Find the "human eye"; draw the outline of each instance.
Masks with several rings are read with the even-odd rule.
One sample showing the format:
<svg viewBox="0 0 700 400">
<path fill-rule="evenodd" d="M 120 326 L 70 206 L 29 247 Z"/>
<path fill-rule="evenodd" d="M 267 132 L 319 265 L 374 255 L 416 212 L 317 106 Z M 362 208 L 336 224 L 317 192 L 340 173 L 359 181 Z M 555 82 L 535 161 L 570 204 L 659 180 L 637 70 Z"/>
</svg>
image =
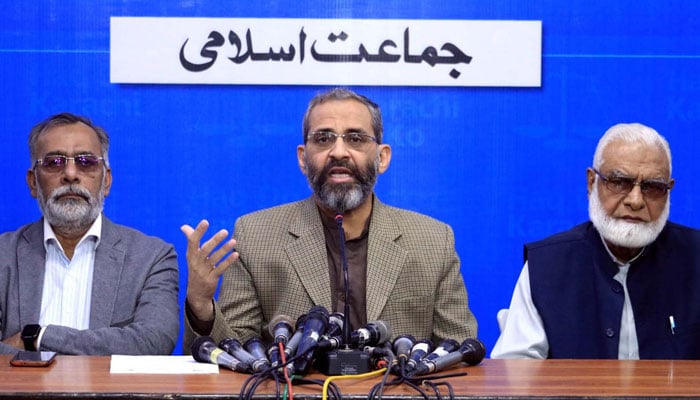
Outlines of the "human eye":
<svg viewBox="0 0 700 400">
<path fill-rule="evenodd" d="M 355 144 L 361 144 L 367 142 L 368 140 L 365 136 L 365 135 L 358 133 L 350 133 L 345 136 L 345 140 L 350 143 Z"/>
<path fill-rule="evenodd" d="M 48 155 L 43 158 L 42 162 L 42 166 L 49 168 L 58 168 L 63 167 L 66 163 L 66 157 L 62 155 Z"/>
<path fill-rule="evenodd" d="M 79 155 L 77 155 L 74 159 L 76 163 L 83 167 L 92 167 L 98 164 L 99 163 L 99 159 L 100 158 L 95 155 L 91 154 L 83 154 Z"/>
<path fill-rule="evenodd" d="M 648 195 L 655 196 L 661 196 L 665 194 L 668 189 L 667 183 L 660 181 L 656 181 L 650 180 L 652 181 L 644 181 L 640 184 L 642 192 Z"/>
<path fill-rule="evenodd" d="M 332 142 L 332 134 L 331 132 L 323 131 L 319 131 L 314 133 L 312 137 L 312 141 L 316 144 L 328 144 Z"/>
<path fill-rule="evenodd" d="M 631 190 L 634 185 L 634 181 L 632 178 L 619 176 L 612 176 L 607 178 L 607 185 L 613 190 L 621 192 L 631 191 Z"/>
</svg>

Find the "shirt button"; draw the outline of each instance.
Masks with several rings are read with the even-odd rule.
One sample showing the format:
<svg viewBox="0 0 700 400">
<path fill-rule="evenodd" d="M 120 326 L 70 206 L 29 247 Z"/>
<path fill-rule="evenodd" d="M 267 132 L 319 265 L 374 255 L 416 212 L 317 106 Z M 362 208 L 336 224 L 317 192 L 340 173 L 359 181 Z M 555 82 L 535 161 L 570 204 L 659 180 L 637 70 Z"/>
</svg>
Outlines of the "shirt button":
<svg viewBox="0 0 700 400">
<path fill-rule="evenodd" d="M 605 332 L 606 337 L 611 338 L 615 336 L 615 331 L 611 328 L 607 328 Z"/>
</svg>

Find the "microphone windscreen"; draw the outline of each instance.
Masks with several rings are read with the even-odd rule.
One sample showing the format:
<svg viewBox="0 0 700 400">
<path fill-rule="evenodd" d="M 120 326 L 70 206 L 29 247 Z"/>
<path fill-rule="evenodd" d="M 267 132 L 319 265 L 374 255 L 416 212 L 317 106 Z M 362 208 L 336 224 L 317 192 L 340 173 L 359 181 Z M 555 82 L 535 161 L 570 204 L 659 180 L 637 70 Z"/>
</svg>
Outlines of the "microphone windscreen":
<svg viewBox="0 0 700 400">
<path fill-rule="evenodd" d="M 382 320 L 378 320 L 370 323 L 367 325 L 373 325 L 377 331 L 378 335 L 378 339 L 376 343 L 377 345 L 382 344 L 389 340 L 392 333 L 389 324 Z"/>
<path fill-rule="evenodd" d="M 476 365 L 480 363 L 484 358 L 486 353 L 486 349 L 483 343 L 479 340 L 475 338 L 469 338 L 464 341 L 460 347 L 460 352 L 462 352 L 463 356 L 462 360 L 470 365 Z"/>
<path fill-rule="evenodd" d="M 191 353 L 194 359 L 199 362 L 204 363 L 211 363 L 210 354 L 214 348 L 218 347 L 211 337 L 207 336 L 199 336 L 192 342 L 191 347 Z"/>
</svg>

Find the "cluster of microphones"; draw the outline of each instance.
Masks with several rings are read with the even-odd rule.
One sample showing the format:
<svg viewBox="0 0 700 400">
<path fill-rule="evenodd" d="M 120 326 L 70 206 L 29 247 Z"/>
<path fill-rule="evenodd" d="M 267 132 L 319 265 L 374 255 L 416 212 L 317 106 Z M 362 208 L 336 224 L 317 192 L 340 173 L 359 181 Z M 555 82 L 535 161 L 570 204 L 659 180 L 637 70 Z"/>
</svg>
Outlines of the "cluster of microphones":
<svg viewBox="0 0 700 400">
<path fill-rule="evenodd" d="M 252 338 L 242 343 L 234 338 L 227 338 L 217 343 L 209 336 L 200 336 L 191 344 L 193 358 L 199 362 L 215 364 L 241 373 L 281 373 L 285 368 L 288 374 L 304 375 L 314 366 L 318 371 L 327 375 L 352 375 L 386 367 L 395 373 L 402 376 L 431 374 L 460 363 L 476 366 L 483 360 L 486 350 L 482 342 L 474 338 L 467 338 L 461 343 L 453 339 L 446 339 L 436 344 L 426 339 L 416 340 L 412 335 L 400 335 L 391 340 L 392 333 L 388 324 L 383 321 L 374 321 L 357 330 L 343 329 L 347 322 L 342 313 L 329 313 L 323 306 L 314 306 L 293 324 L 289 317 L 280 315 L 273 318 L 267 327 L 273 342 L 266 344 L 259 338 Z"/>
</svg>

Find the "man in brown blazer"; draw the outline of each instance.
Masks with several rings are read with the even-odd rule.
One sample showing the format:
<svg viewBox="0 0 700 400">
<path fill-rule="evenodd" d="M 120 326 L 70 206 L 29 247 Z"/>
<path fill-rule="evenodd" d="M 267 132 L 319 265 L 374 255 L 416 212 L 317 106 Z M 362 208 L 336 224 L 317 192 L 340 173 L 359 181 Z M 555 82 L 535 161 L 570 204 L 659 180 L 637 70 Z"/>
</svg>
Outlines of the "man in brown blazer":
<svg viewBox="0 0 700 400">
<path fill-rule="evenodd" d="M 391 156 L 391 147 L 382 142 L 383 127 L 379 107 L 370 100 L 347 89 L 334 89 L 311 100 L 303 122 L 304 144 L 297 147 L 298 164 L 314 192 L 310 198 L 245 215 L 236 221 L 234 238 L 227 240 L 228 232 L 223 229 L 201 244 L 209 223 L 204 219 L 195 229 L 186 224 L 182 228 L 188 240 L 187 260 L 189 273 L 186 306 L 185 351 L 196 335 L 210 335 L 217 341 L 229 337 L 245 340 L 257 336 L 269 341 L 268 325 L 273 318 L 286 316 L 294 320 L 316 304 L 333 311 L 343 312 L 346 293 L 342 266 L 344 253 L 348 262 L 350 319 L 353 330 L 362 327 L 369 321 L 382 320 L 390 326 L 394 336 L 409 334 L 418 339 L 439 340 L 449 338 L 459 340 L 476 336 L 476 321 L 468 306 L 467 296 L 451 227 L 427 216 L 382 204 L 373 192 L 377 176 L 387 170 Z M 213 299 L 219 279 L 223 275 L 218 301 Z M 340 247 L 340 225 L 344 233 L 345 247 Z"/>
</svg>

